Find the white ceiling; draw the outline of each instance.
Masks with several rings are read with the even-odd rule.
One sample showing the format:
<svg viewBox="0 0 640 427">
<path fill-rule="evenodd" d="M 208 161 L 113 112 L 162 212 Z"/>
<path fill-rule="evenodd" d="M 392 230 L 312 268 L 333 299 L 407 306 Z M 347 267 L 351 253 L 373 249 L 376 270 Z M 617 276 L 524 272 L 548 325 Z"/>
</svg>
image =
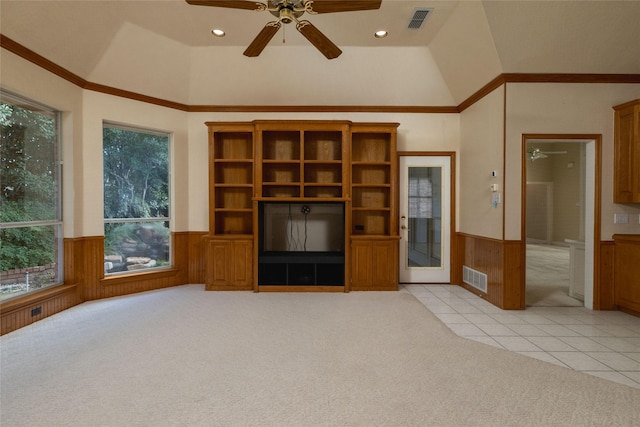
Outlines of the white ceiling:
<svg viewBox="0 0 640 427">
<path fill-rule="evenodd" d="M 524 1 L 514 0 L 486 1 L 383 0 L 380 10 L 304 16 L 346 52 L 348 47 L 426 47 L 432 49 L 435 60 L 449 85 L 463 84 L 474 73 L 487 73 L 482 78 L 485 84 L 498 73 L 603 73 L 640 74 L 640 0 L 618 1 L 567 1 L 561 0 Z M 117 0 L 113 1 L 95 0 L 0 0 L 0 32 L 8 37 L 83 78 L 89 78 L 123 28 L 136 27 L 186 49 L 195 48 L 238 47 L 238 56 L 273 16 L 264 12 L 187 5 L 183 0 Z M 285 46 L 315 50 L 291 25 L 277 34 L 266 49 Z M 419 7 L 433 8 L 433 12 L 420 30 L 409 30 L 407 26 L 414 10 Z M 223 39 L 214 37 L 209 33 L 213 27 L 220 27 L 228 33 Z M 374 39 L 373 31 L 386 28 L 391 34 L 385 39 Z M 487 68 L 477 56 L 496 56 L 488 63 L 497 65 Z M 469 95 L 470 87 L 460 91 L 450 88 L 459 103 L 460 95 Z M 453 53 L 465 59 L 450 58 Z M 475 91 L 481 87 L 474 81 Z"/>
</svg>

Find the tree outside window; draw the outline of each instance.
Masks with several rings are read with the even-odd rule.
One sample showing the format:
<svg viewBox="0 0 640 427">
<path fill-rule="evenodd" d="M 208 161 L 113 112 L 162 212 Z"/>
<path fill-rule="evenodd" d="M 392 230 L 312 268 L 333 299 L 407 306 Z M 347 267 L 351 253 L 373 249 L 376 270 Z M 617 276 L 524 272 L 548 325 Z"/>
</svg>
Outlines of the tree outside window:
<svg viewBox="0 0 640 427">
<path fill-rule="evenodd" d="M 60 185 L 61 165 L 59 159 L 59 113 L 38 104 L 7 93 L 2 92 L 0 102 L 0 299 L 5 299 L 40 289 L 61 282 L 62 248 L 61 194 Z"/>
<path fill-rule="evenodd" d="M 169 134 L 105 124 L 103 130 L 105 253 L 104 265 L 106 274 L 144 270 L 151 268 L 170 266 L 169 195 Z"/>
</svg>

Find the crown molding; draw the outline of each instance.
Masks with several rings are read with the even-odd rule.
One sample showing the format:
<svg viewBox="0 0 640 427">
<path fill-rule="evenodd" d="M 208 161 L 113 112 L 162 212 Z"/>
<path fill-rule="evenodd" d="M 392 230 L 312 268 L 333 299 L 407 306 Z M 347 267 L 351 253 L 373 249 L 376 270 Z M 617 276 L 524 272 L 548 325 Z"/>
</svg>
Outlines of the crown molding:
<svg viewBox="0 0 640 427">
<path fill-rule="evenodd" d="M 640 74 L 581 74 L 559 73 L 503 73 L 496 77 L 457 106 L 368 106 L 295 105 L 282 106 L 274 105 L 188 105 L 88 81 L 13 40 L 0 33 L 0 48 L 7 50 L 32 63 L 83 89 L 102 93 L 187 112 L 259 112 L 263 113 L 308 112 L 328 113 L 341 112 L 372 113 L 409 113 L 432 114 L 455 114 L 460 113 L 479 101 L 499 87 L 508 83 L 629 83 L 633 84 L 640 83 Z"/>
</svg>

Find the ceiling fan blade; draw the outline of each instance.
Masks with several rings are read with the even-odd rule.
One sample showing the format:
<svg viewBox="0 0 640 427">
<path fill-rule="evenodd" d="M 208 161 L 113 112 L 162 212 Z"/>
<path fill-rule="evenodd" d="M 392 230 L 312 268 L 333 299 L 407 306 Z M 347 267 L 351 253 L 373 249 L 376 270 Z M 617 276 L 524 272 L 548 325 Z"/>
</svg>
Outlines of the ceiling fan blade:
<svg viewBox="0 0 640 427">
<path fill-rule="evenodd" d="M 342 52 L 336 45 L 307 20 L 302 20 L 297 23 L 297 30 L 323 54 L 328 59 L 333 59 L 339 56 Z"/>
<path fill-rule="evenodd" d="M 185 0 L 188 4 L 192 5 L 203 6 L 220 7 L 237 9 L 252 10 L 265 10 L 265 4 L 258 2 L 254 1 L 234 0 Z"/>
<path fill-rule="evenodd" d="M 282 24 L 278 21 L 271 21 L 266 25 L 251 43 L 244 52 L 244 56 L 253 57 L 259 56 L 269 42 L 279 30 Z"/>
<path fill-rule="evenodd" d="M 343 0 L 313 0 L 311 7 L 314 13 L 322 13 L 345 12 L 352 11 L 375 10 L 380 8 L 382 0 L 351 0 L 347 1 Z"/>
</svg>

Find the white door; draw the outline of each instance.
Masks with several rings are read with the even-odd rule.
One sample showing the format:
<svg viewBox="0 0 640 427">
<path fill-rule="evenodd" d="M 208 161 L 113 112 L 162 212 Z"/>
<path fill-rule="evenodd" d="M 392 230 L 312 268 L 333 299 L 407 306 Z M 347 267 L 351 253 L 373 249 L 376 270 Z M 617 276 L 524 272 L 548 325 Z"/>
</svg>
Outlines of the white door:
<svg viewBox="0 0 640 427">
<path fill-rule="evenodd" d="M 399 278 L 401 283 L 450 283 L 450 254 L 451 158 L 447 156 L 399 156 L 400 174 L 400 216 L 399 220 L 401 237 L 399 254 L 400 258 Z"/>
</svg>

